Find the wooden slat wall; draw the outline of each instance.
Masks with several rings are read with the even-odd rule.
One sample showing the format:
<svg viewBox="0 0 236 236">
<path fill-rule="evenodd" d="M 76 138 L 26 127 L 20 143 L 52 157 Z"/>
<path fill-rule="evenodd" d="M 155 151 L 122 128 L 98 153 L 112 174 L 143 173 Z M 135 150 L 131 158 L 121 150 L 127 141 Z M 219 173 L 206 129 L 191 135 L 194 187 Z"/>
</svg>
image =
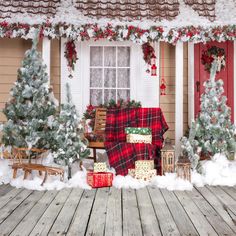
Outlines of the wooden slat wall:
<svg viewBox="0 0 236 236">
<path fill-rule="evenodd" d="M 11 88 L 16 80 L 17 76 L 17 71 L 21 64 L 25 51 L 31 47 L 31 43 L 30 40 L 18 39 L 9 39 L 3 38 L 5 39 L 0 39 L 0 110 L 5 106 L 5 103 L 10 97 L 9 93 Z M 0 122 L 2 122 L 6 120 L 6 119 L 2 112 L 0 111 Z"/>
<path fill-rule="evenodd" d="M 24 56 L 25 51 L 31 47 L 31 41 L 22 39 L 4 39 L 0 39 L 0 121 L 0 122 L 4 122 L 6 119 L 4 115 L 1 111 L 1 109 L 5 106 L 5 102 L 10 98 L 9 94 L 10 90 L 17 78 L 17 71 L 20 67 Z M 51 49 L 51 82 L 56 99 L 60 99 L 60 53 L 59 40 L 52 40 Z M 42 51 L 42 41 L 40 41 L 38 47 L 39 51 Z"/>
<path fill-rule="evenodd" d="M 53 88 L 53 91 L 55 96 L 58 100 L 60 103 L 60 41 L 56 39 L 53 39 L 51 42 L 51 77 L 51 81 L 50 82 Z"/>
<path fill-rule="evenodd" d="M 168 137 L 172 139 L 172 140 L 174 144 L 175 134 L 175 46 L 162 42 L 160 45 L 160 52 L 162 47 L 164 47 L 164 75 L 166 82 L 167 89 L 166 90 L 166 95 L 164 96 L 160 96 L 160 107 L 161 107 L 167 122 L 169 126 L 169 130 L 166 132 L 165 137 Z M 187 121 L 188 123 L 188 100 L 187 91 L 188 81 L 187 74 L 188 76 L 187 65 L 188 56 L 187 51 L 187 44 L 184 44 L 184 134 L 188 127 Z M 162 59 L 162 55 L 160 55 L 160 73 L 162 73 L 163 66 Z"/>
</svg>

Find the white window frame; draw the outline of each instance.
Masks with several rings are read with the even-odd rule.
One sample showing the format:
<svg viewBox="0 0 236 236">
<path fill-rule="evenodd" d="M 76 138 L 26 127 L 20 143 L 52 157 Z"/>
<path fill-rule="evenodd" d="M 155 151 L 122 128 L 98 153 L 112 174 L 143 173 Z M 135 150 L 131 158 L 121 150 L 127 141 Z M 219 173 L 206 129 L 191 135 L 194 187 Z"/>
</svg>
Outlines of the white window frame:
<svg viewBox="0 0 236 236">
<path fill-rule="evenodd" d="M 160 92 L 159 85 L 159 75 L 160 71 L 158 70 L 158 76 L 152 76 L 146 73 L 147 66 L 143 59 L 143 55 L 141 45 L 130 42 L 110 42 L 107 40 L 100 40 L 95 42 L 94 40 L 87 41 L 81 42 L 75 41 L 78 59 L 75 65 L 75 69 L 72 73 L 73 77 L 71 80 L 69 77 L 70 72 L 68 70 L 66 57 L 65 59 L 64 55 L 66 38 L 62 38 L 61 41 L 61 103 L 65 102 L 66 98 L 65 84 L 68 82 L 71 88 L 72 99 L 79 113 L 81 118 L 88 104 L 89 106 L 90 98 L 89 90 L 90 86 L 90 55 L 89 46 L 130 46 L 130 98 L 141 102 L 143 107 L 159 107 L 159 96 Z M 159 69 L 159 43 L 154 43 L 154 47 L 156 52 L 157 59 L 156 60 L 156 65 L 158 69 Z"/>
<path fill-rule="evenodd" d="M 137 86 L 136 79 L 139 79 L 139 74 L 138 70 L 136 70 L 138 67 L 138 61 L 139 60 L 135 61 L 135 58 L 137 58 L 137 49 L 138 45 L 136 45 L 130 42 L 110 42 L 106 40 L 99 40 L 98 42 L 90 41 L 85 42 L 81 42 L 81 51 L 82 59 L 81 57 L 82 63 L 81 67 L 82 69 L 82 77 L 81 81 L 82 93 L 82 106 L 83 110 L 85 110 L 87 105 L 90 103 L 90 47 L 93 46 L 113 46 L 117 47 L 122 46 L 130 47 L 130 99 L 135 99 L 136 101 Z"/>
<path fill-rule="evenodd" d="M 114 45 L 110 46 L 104 45 L 99 45 L 93 46 L 95 45 L 90 45 L 90 51 L 91 47 L 102 47 L 102 51 L 103 57 L 102 66 L 93 66 L 89 65 L 89 71 L 92 67 L 92 69 L 97 69 L 95 68 L 101 69 L 103 70 L 103 74 L 102 76 L 103 78 L 101 87 L 91 87 L 89 84 L 89 91 L 92 89 L 102 90 L 103 92 L 102 103 L 106 102 L 104 100 L 105 95 L 104 94 L 106 89 L 111 90 L 115 90 L 116 92 L 116 103 L 118 99 L 118 91 L 121 90 L 128 90 L 130 94 L 131 88 L 131 80 L 130 82 L 131 76 L 131 47 L 126 45 Z M 118 47 L 129 47 L 130 49 L 130 61 L 129 66 L 118 66 Z M 104 71 L 106 69 L 115 69 L 116 71 L 116 86 L 114 87 L 105 87 L 105 83 L 104 85 L 105 80 Z M 115 47 L 116 53 L 116 57 L 115 66 L 105 66 L 105 47 Z M 129 69 L 129 87 L 118 87 L 118 69 Z"/>
</svg>

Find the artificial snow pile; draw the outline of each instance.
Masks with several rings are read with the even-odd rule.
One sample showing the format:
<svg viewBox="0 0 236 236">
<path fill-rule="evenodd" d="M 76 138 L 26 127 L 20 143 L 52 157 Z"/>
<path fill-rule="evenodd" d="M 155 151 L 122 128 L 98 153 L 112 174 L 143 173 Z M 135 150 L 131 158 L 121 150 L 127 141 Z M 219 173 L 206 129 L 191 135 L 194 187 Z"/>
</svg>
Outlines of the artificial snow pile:
<svg viewBox="0 0 236 236">
<path fill-rule="evenodd" d="M 232 161 L 230 161 L 223 155 L 219 154 L 215 154 L 211 161 L 205 161 L 202 165 L 202 175 L 196 172 L 192 173 L 192 183 L 197 186 L 201 187 L 205 185 L 211 185 L 215 186 L 217 185 L 228 186 L 232 186 L 236 185 L 236 160 Z"/>
<path fill-rule="evenodd" d="M 168 173 L 164 176 L 156 176 L 149 182 L 138 180 L 129 176 L 115 176 L 113 183 L 113 187 L 119 188 L 127 188 L 138 189 L 142 188 L 146 186 L 152 186 L 160 188 L 164 188 L 171 191 L 176 190 L 192 190 L 194 185 L 200 187 L 206 185 L 215 185 L 232 186 L 236 185 L 236 160 L 230 162 L 224 155 L 216 154 L 212 160 L 202 162 L 202 175 L 196 172 L 192 172 L 192 183 L 182 179 L 176 177 L 176 173 Z M 65 188 L 71 188 L 78 187 L 84 189 L 91 189 L 91 187 L 87 184 L 86 180 L 86 176 L 87 172 L 85 168 L 81 171 L 75 168 L 74 174 L 70 180 L 67 180 L 67 175 L 65 175 L 65 182 L 60 181 L 59 177 L 55 176 L 48 176 L 46 183 L 42 187 L 41 185 L 43 178 L 38 176 L 38 173 L 34 172 L 27 180 L 23 180 L 23 171 L 19 170 L 18 175 L 16 179 L 12 179 L 12 170 L 10 166 L 9 160 L 0 159 L 0 184 L 9 184 L 17 188 L 24 188 L 34 190 L 59 190 Z M 47 165 L 53 165 L 53 163 L 49 163 L 49 159 L 52 161 L 50 154 L 46 161 Z"/>
<path fill-rule="evenodd" d="M 165 188 L 172 191 L 173 190 L 192 190 L 193 186 L 190 182 L 179 178 L 177 178 L 175 173 L 168 173 L 164 176 L 157 176 L 153 178 L 150 182 L 141 180 L 138 180 L 128 175 L 126 176 L 121 176 L 119 175 L 114 178 L 113 182 L 113 186 L 120 189 L 121 188 L 127 188 L 138 189 L 142 188 L 146 186 L 154 186 L 160 188 Z"/>
<path fill-rule="evenodd" d="M 91 187 L 87 184 L 86 179 L 87 170 L 84 167 L 82 171 L 77 171 L 73 176 L 71 179 L 67 180 L 67 173 L 65 173 L 64 180 L 65 178 L 64 182 L 60 181 L 60 177 L 58 176 L 48 176 L 46 181 L 42 187 L 41 184 L 43 180 L 43 175 L 41 178 L 36 171 L 33 171 L 31 175 L 30 174 L 29 179 L 23 179 L 24 174 L 22 170 L 18 170 L 17 174 L 17 178 L 13 179 L 13 177 L 12 179 L 13 173 L 12 169 L 10 165 L 11 164 L 9 160 L 1 159 L 0 160 L 0 185 L 3 184 L 9 184 L 17 188 L 24 188 L 34 190 L 60 190 L 64 188 L 69 188 L 78 187 L 84 189 L 91 189 Z M 48 166 L 56 166 L 55 163 L 48 163 L 47 159 Z"/>
</svg>

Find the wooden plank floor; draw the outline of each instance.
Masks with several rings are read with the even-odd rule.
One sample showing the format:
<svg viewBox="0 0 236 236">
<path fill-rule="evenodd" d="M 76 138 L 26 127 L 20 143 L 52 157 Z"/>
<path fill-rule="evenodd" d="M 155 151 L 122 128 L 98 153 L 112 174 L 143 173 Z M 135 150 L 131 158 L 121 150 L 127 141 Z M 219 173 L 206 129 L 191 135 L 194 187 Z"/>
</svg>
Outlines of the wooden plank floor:
<svg viewBox="0 0 236 236">
<path fill-rule="evenodd" d="M 126 236 L 131 235 L 135 236 L 144 235 L 148 236 L 169 235 L 175 236 L 178 235 L 225 235 L 236 236 L 236 187 L 214 187 L 194 188 L 193 191 L 171 191 L 149 187 L 138 190 L 127 189 L 121 190 L 113 188 L 106 188 L 89 190 L 73 189 L 64 189 L 60 191 L 45 191 L 41 192 L 14 188 L 8 185 L 0 185 L 0 236 L 9 235 L 19 236 L 32 235 L 30 236 L 63 235 L 78 236 L 87 235 Z"/>
</svg>

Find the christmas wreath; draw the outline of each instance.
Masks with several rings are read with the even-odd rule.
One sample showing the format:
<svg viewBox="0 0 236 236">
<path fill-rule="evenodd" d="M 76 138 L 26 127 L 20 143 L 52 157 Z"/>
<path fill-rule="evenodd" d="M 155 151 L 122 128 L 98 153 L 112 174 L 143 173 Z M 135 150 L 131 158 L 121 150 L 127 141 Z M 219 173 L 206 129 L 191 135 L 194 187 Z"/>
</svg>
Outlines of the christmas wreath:
<svg viewBox="0 0 236 236">
<path fill-rule="evenodd" d="M 150 44 L 148 41 L 146 44 L 145 42 L 142 46 L 143 54 L 143 58 L 145 62 L 149 65 L 151 65 L 151 60 L 152 58 L 156 58 L 155 54 L 155 50 L 154 49 Z"/>
<path fill-rule="evenodd" d="M 206 51 L 205 49 L 202 54 L 201 61 L 204 66 L 205 70 L 209 72 L 210 73 L 213 61 L 216 60 L 218 64 L 217 73 L 221 71 L 225 66 L 226 62 L 225 61 L 225 50 L 222 48 L 217 47 L 215 46 L 211 46 L 213 47 L 208 47 Z"/>
<path fill-rule="evenodd" d="M 77 53 L 75 44 L 73 40 L 70 40 L 66 42 L 64 55 L 67 60 L 67 65 L 70 72 L 71 74 L 71 71 L 74 71 L 75 64 L 78 59 L 77 57 Z"/>
</svg>

